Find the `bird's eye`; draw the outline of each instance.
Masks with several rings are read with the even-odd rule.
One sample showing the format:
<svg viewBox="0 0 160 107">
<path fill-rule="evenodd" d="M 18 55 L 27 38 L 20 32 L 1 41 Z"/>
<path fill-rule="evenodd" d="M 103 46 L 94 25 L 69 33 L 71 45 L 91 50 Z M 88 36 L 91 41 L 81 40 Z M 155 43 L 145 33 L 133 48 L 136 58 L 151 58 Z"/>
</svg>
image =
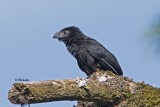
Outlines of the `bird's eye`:
<svg viewBox="0 0 160 107">
<path fill-rule="evenodd" d="M 64 34 L 66 34 L 66 31 L 64 31 Z"/>
</svg>

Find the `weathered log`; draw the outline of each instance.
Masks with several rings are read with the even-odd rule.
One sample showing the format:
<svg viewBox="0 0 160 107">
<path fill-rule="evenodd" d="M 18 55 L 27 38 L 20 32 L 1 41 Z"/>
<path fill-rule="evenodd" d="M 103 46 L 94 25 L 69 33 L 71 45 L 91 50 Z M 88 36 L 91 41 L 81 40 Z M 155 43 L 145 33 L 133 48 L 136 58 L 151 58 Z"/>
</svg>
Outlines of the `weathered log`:
<svg viewBox="0 0 160 107">
<path fill-rule="evenodd" d="M 9 99 L 11 103 L 18 104 L 27 104 L 40 103 L 56 101 L 61 101 L 65 100 L 72 101 L 74 100 L 79 101 L 85 101 L 94 102 L 94 104 L 101 105 L 106 105 L 110 107 L 123 107 L 121 106 L 128 107 L 160 107 L 160 89 L 158 88 L 153 87 L 144 83 L 144 82 L 137 83 L 126 77 L 122 76 L 117 76 L 108 71 L 109 72 L 98 71 L 88 78 L 84 79 L 77 78 L 77 79 L 55 80 L 44 81 L 36 82 L 30 82 L 14 83 L 8 94 L 8 99 Z"/>
</svg>

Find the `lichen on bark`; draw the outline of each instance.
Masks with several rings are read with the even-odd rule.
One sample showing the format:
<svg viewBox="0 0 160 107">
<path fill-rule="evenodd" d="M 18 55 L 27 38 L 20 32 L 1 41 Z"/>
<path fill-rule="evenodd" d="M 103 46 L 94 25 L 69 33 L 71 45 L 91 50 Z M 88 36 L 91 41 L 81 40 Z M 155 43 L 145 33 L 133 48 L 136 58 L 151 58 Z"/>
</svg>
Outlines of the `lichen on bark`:
<svg viewBox="0 0 160 107">
<path fill-rule="evenodd" d="M 41 103 L 55 101 L 61 101 L 66 100 L 71 101 L 75 100 L 81 102 L 82 105 L 76 107 L 82 107 L 80 106 L 84 105 L 84 107 L 88 104 L 91 106 L 96 107 L 106 105 L 110 107 L 156 107 L 160 106 L 160 89 L 158 88 L 153 87 L 142 82 L 138 83 L 126 77 L 122 76 L 117 76 L 112 73 L 108 71 L 106 72 L 102 71 L 98 71 L 86 79 L 82 79 L 78 78 L 77 79 L 55 80 L 43 81 L 35 82 L 15 83 L 9 91 L 8 95 L 8 99 L 12 102 L 10 103 L 19 104 L 28 104 Z"/>
</svg>

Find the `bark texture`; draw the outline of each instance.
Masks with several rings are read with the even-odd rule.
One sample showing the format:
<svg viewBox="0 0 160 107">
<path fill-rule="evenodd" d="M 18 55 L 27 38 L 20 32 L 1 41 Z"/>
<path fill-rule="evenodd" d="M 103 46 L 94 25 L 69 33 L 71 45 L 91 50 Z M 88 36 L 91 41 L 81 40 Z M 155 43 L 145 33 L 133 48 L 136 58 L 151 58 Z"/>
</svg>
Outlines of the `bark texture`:
<svg viewBox="0 0 160 107">
<path fill-rule="evenodd" d="M 122 76 L 117 76 L 108 71 L 109 72 L 97 71 L 97 72 L 93 74 L 93 75 L 86 79 L 82 79 L 78 78 L 77 79 L 55 80 L 44 81 L 36 82 L 30 82 L 14 83 L 11 89 L 9 90 L 8 94 L 8 98 L 12 104 L 29 104 L 40 103 L 56 101 L 61 101 L 65 100 L 72 101 L 74 100 L 79 101 L 78 105 L 74 107 L 97 107 L 101 106 L 106 107 L 160 107 L 160 89 L 158 88 L 153 87 L 144 83 L 144 82 L 137 83 L 126 77 Z"/>
</svg>

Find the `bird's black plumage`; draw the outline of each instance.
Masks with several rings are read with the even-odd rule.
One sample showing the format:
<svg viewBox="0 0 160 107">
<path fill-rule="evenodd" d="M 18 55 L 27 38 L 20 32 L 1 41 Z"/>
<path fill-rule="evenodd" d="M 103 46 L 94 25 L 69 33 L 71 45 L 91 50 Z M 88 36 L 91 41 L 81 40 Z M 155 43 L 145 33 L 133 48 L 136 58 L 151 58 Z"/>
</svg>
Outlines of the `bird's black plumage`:
<svg viewBox="0 0 160 107">
<path fill-rule="evenodd" d="M 86 73 L 87 76 L 89 76 L 93 73 L 98 69 L 105 70 L 110 70 L 114 73 L 118 75 L 123 75 L 123 73 L 121 68 L 115 56 L 110 52 L 102 45 L 99 42 L 94 39 L 87 36 L 81 32 L 79 28 L 74 26 L 69 26 L 71 27 L 67 27 L 58 32 L 54 34 L 53 38 L 57 38 L 59 40 L 64 42 L 68 50 L 77 60 L 77 62 L 81 70 Z"/>
</svg>

